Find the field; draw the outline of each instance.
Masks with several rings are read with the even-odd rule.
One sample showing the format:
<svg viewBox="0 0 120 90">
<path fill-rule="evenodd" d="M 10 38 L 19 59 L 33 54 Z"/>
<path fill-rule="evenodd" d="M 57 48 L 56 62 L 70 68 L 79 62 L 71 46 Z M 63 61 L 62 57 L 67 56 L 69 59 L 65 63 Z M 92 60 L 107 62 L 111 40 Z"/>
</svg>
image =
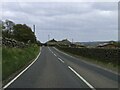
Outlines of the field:
<svg viewBox="0 0 120 90">
<path fill-rule="evenodd" d="M 2 80 L 8 79 L 9 77 L 18 71 L 22 68 L 37 56 L 39 52 L 39 47 L 36 45 L 32 45 L 30 46 L 29 46 L 25 48 L 14 48 L 6 47 L 2 47 Z"/>
</svg>

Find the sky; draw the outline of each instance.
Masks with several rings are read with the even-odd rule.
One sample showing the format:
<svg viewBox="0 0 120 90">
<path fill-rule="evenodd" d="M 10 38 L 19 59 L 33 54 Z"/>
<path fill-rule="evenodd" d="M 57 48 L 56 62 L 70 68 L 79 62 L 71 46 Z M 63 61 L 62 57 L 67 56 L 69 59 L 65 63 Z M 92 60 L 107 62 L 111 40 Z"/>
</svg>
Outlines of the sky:
<svg viewBox="0 0 120 90">
<path fill-rule="evenodd" d="M 36 31 L 35 33 L 37 37 L 37 39 L 41 41 L 42 42 L 46 42 L 48 39 L 48 34 L 50 37 L 50 39 L 54 39 L 53 38 L 57 40 L 67 39 L 71 41 L 74 40 L 74 42 L 79 42 L 98 41 L 103 41 L 114 40 L 118 40 L 118 3 L 116 2 L 5 2 L 3 3 L 2 4 L 2 15 L 1 13 L 2 20 L 4 20 L 8 19 L 16 23 L 17 24 L 19 23 L 24 24 L 24 23 L 31 27 L 31 29 L 34 24 L 36 25 Z"/>
</svg>

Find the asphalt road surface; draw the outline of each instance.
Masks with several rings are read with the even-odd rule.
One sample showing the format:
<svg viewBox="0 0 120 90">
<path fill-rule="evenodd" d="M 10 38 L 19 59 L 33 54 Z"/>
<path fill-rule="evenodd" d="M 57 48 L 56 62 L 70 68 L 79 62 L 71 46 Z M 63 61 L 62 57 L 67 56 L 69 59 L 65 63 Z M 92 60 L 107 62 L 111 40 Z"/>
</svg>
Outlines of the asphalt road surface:
<svg viewBox="0 0 120 90">
<path fill-rule="evenodd" d="M 58 50 L 53 47 L 42 47 L 41 53 L 40 55 L 34 64 L 21 75 L 12 83 L 6 88 L 86 88 L 90 89 L 99 88 L 118 88 L 118 84 L 119 80 L 118 79 L 118 75 L 111 72 L 98 67 L 92 64 L 84 62 L 81 60 L 72 56 L 66 54 Z"/>
</svg>

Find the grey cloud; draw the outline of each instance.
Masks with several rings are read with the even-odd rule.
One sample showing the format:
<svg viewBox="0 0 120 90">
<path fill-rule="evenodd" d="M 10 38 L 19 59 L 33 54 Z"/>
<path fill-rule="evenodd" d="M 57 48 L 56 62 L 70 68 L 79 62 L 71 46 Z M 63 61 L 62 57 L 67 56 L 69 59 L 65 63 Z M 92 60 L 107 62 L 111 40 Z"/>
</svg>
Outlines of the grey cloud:
<svg viewBox="0 0 120 90">
<path fill-rule="evenodd" d="M 9 11 L 14 16 L 7 15 L 3 16 L 3 19 L 11 19 L 16 22 L 19 23 L 25 23 L 31 26 L 34 24 L 36 24 L 36 33 L 39 40 L 43 41 L 43 42 L 47 40 L 47 35 L 51 33 L 51 37 L 58 39 L 64 38 L 68 38 L 70 39 L 74 37 L 75 40 L 77 41 L 81 41 L 100 40 L 112 40 L 110 39 L 116 40 L 117 34 L 117 7 L 117 3 L 100 3 L 96 2 L 92 3 L 87 2 L 85 3 L 45 3 L 40 2 L 42 3 L 10 3 L 4 4 L 4 8 L 5 12 Z M 90 39 L 89 37 L 90 35 Z"/>
<path fill-rule="evenodd" d="M 11 11 L 16 11 L 23 12 L 35 15 L 44 16 L 56 16 L 69 14 L 76 13 L 74 14 L 88 13 L 90 11 L 91 5 L 90 5 L 87 3 L 25 3 L 27 4 L 23 3 L 19 3 L 17 2 L 15 3 L 9 3 L 5 4 L 7 3 L 3 4 L 3 5 L 4 10 L 8 10 L 11 9 Z"/>
<path fill-rule="evenodd" d="M 93 4 L 93 8 L 103 10 L 107 10 L 110 11 L 108 10 L 113 11 L 118 9 L 118 3 L 116 2 L 98 2 L 100 3 L 95 3 Z"/>
</svg>

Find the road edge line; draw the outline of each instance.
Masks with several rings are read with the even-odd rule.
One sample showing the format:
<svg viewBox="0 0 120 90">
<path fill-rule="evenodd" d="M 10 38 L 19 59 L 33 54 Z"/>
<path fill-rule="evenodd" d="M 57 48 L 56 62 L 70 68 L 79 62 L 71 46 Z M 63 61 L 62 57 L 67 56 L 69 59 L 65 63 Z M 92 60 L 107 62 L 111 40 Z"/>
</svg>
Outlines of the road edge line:
<svg viewBox="0 0 120 90">
<path fill-rule="evenodd" d="M 86 85 L 87 83 L 87 87 L 88 86 L 93 90 L 97 90 L 89 83 L 79 74 L 71 67 L 69 65 L 68 68 L 78 76 Z"/>
<path fill-rule="evenodd" d="M 39 53 L 33 62 L 31 63 L 23 70 L 15 77 L 3 87 L 3 89 L 7 88 L 9 86 L 18 78 L 26 71 L 36 62 L 41 53 L 42 47 L 41 48 Z"/>
</svg>

